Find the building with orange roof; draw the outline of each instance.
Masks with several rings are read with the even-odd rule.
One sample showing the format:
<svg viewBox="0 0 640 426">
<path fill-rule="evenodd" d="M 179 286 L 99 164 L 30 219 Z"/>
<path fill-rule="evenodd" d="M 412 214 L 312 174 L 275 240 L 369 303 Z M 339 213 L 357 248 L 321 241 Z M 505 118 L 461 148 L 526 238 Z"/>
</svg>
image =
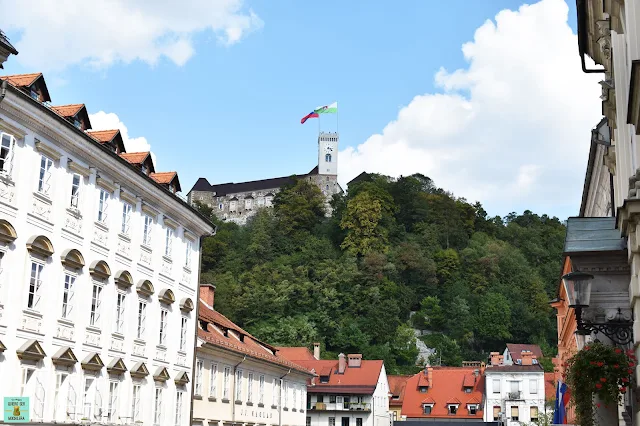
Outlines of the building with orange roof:
<svg viewBox="0 0 640 426">
<path fill-rule="evenodd" d="M 42 73 L 32 73 L 28 74 L 24 74 L 4 76 L 0 76 L 0 81 L 5 80 L 12 85 L 30 96 L 34 99 L 40 102 L 49 102 L 51 101 L 49 93 Z"/>
<path fill-rule="evenodd" d="M 483 422 L 484 377 L 482 373 L 483 367 L 425 367 L 425 369 L 407 380 L 404 389 L 402 408 L 402 420 L 422 420 L 432 422 L 440 421 L 453 422 Z"/>
<path fill-rule="evenodd" d="M 193 424 L 207 426 L 234 425 L 243 424 L 252 425 L 267 424 L 274 425 L 303 426 L 307 415 L 306 392 L 307 383 L 314 375 L 309 369 L 280 355 L 278 349 L 256 338 L 214 309 L 215 289 L 214 285 L 200 285 L 199 318 L 196 367 L 194 373 L 194 415 Z"/>
<path fill-rule="evenodd" d="M 402 420 L 402 407 L 407 381 L 413 376 L 409 375 L 388 375 L 389 387 L 389 405 L 392 416 L 392 420 L 395 421 Z"/>
<path fill-rule="evenodd" d="M 181 188 L 177 172 L 173 171 L 174 172 L 165 172 L 151 173 L 150 177 L 158 183 L 162 185 L 172 193 L 180 192 Z"/>
<path fill-rule="evenodd" d="M 361 354 L 340 354 L 337 360 L 320 360 L 319 345 L 315 344 L 313 354 L 306 348 L 280 348 L 281 353 L 301 359 L 289 359 L 292 361 L 314 372 L 317 376 L 309 381 L 307 388 L 308 396 L 306 403 L 307 411 L 306 426 L 389 426 L 391 422 L 391 415 L 389 411 L 389 385 L 383 360 L 364 360 Z"/>
<path fill-rule="evenodd" d="M 91 129 L 91 125 L 89 117 L 88 112 L 84 104 L 68 104 L 70 105 L 50 106 L 51 110 L 67 120 L 80 130 L 86 131 Z"/>
<path fill-rule="evenodd" d="M 117 154 L 125 153 L 126 151 L 123 139 L 120 130 L 116 129 L 110 130 L 88 130 L 87 133 L 103 145 L 108 146 L 111 150 Z"/>
</svg>

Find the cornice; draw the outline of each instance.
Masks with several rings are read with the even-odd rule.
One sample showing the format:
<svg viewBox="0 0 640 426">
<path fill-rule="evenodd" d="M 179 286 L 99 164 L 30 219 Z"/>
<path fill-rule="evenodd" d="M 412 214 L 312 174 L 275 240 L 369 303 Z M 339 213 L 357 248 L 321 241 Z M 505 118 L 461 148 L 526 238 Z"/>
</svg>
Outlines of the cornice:
<svg viewBox="0 0 640 426">
<path fill-rule="evenodd" d="M 26 132 L 25 132 L 21 129 L 12 125 L 5 120 L 0 117 L 0 131 L 3 131 L 11 134 L 17 139 L 22 139 L 26 136 Z"/>
<path fill-rule="evenodd" d="M 105 189 L 111 193 L 114 193 L 116 189 L 116 184 L 101 177 L 96 178 L 96 185 Z"/>
<path fill-rule="evenodd" d="M 88 177 L 90 174 L 90 169 L 82 166 L 78 163 L 77 162 L 72 160 L 73 159 L 69 159 L 68 164 L 68 168 L 72 171 L 85 177 Z"/>
<path fill-rule="evenodd" d="M 199 235 L 207 235 L 213 230 L 211 225 L 207 222 L 181 200 L 148 178 L 144 177 L 130 166 L 117 159 L 106 147 L 101 146 L 88 135 L 81 135 L 74 129 L 52 116 L 39 110 L 45 106 L 37 107 L 30 98 L 23 97 L 9 90 L 5 99 L 0 105 L 0 113 L 5 114 L 25 127 L 59 145 L 61 149 L 73 154 L 82 160 L 91 159 L 92 166 L 110 176 L 117 176 L 122 184 L 130 188 L 132 192 L 144 194 L 148 201 L 157 206 L 155 208 L 168 213 L 179 222 L 192 229 Z M 25 135 L 29 132 L 20 131 L 15 133 Z M 9 125 L 16 130 L 20 130 L 15 126 Z M 1 120 L 3 124 L 8 124 L 5 120 Z"/>
<path fill-rule="evenodd" d="M 142 211 L 153 217 L 153 218 L 155 222 L 156 218 L 160 213 L 156 208 L 151 206 L 144 201 L 143 202 L 142 207 Z"/>
<path fill-rule="evenodd" d="M 120 194 L 120 198 L 134 206 L 136 206 L 137 202 L 137 196 L 129 192 L 125 189 L 121 188 Z"/>
<path fill-rule="evenodd" d="M 52 147 L 47 144 L 44 143 L 37 139 L 35 141 L 35 146 L 37 151 L 45 155 L 53 160 L 59 160 L 62 156 L 62 154 L 58 151 Z"/>
</svg>

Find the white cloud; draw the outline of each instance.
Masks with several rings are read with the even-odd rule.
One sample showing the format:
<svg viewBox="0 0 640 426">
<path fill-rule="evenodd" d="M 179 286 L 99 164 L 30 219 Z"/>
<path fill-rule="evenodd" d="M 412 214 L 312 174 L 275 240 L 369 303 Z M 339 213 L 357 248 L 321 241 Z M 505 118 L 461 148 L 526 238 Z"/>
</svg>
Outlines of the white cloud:
<svg viewBox="0 0 640 426">
<path fill-rule="evenodd" d="M 264 22 L 251 10 L 245 10 L 242 0 L 185 0 L 178 2 L 167 0 L 95 0 L 87 1 L 65 0 L 30 0 L 27 7 L 22 0 L 0 0 L 0 29 L 18 31 L 21 35 L 15 44 L 20 53 L 16 59 L 24 65 L 42 71 L 59 70 L 73 64 L 82 64 L 97 68 L 105 68 L 116 62 L 128 63 L 135 60 L 141 60 L 153 65 L 163 56 L 180 66 L 187 62 L 195 53 L 192 38 L 196 34 L 208 31 L 213 32 L 223 45 L 235 44 L 251 31 L 261 28 Z"/>
<path fill-rule="evenodd" d="M 595 83 L 602 77 L 582 73 L 578 53 L 577 38 L 568 25 L 568 7 L 563 0 L 544 0 L 534 5 L 524 5 L 517 11 L 503 10 L 476 30 L 474 40 L 463 45 L 462 52 L 469 66 L 450 72 L 442 68 L 434 76 L 439 92 L 417 96 L 399 111 L 397 118 L 386 125 L 381 133 L 373 135 L 355 148 L 349 147 L 340 153 L 340 180 L 343 185 L 364 170 L 395 176 L 422 173 L 432 178 L 437 185 L 471 201 L 481 201 L 492 214 L 503 214 L 528 208 L 559 215 L 577 214 L 591 131 L 600 118 L 599 86 Z"/>
<path fill-rule="evenodd" d="M 108 130 L 119 129 L 124 142 L 126 151 L 129 152 L 142 152 L 151 151 L 151 146 L 145 137 L 137 137 L 133 138 L 129 136 L 127 127 L 124 124 L 120 119 L 116 113 L 107 113 L 103 111 L 100 111 L 89 116 L 92 127 L 92 130 Z M 152 159 L 156 168 L 158 166 L 155 155 L 152 151 Z"/>
</svg>

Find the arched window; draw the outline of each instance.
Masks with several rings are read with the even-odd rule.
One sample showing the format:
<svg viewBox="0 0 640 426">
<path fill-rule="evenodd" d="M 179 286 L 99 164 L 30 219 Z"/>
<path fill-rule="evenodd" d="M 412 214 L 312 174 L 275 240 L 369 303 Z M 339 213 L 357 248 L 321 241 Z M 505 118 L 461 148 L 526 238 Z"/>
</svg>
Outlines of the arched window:
<svg viewBox="0 0 640 426">
<path fill-rule="evenodd" d="M 332 157 L 331 154 L 326 154 L 325 157 L 325 162 L 330 163 L 332 161 Z"/>
</svg>

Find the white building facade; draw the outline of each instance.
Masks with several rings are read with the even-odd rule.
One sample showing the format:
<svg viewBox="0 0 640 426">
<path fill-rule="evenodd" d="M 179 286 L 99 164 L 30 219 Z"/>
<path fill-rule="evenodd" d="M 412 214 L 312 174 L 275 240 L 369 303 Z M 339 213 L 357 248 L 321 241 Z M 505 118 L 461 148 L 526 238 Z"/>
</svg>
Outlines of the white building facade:
<svg viewBox="0 0 640 426">
<path fill-rule="evenodd" d="M 523 359 L 525 365 L 507 365 L 501 364 L 488 366 L 485 370 L 485 401 L 484 422 L 502 421 L 504 425 L 511 425 L 530 424 L 543 419 L 545 412 L 545 393 L 543 368 L 538 364 L 529 363 Z"/>
<path fill-rule="evenodd" d="M 39 423 L 181 425 L 190 424 L 191 377 L 193 365 L 196 322 L 194 303 L 197 297 L 200 237 L 213 234 L 213 226 L 184 202 L 49 107 L 7 83 L 5 97 L 0 99 L 0 374 L 0 401 L 5 397 L 29 397 L 31 421 Z"/>
<path fill-rule="evenodd" d="M 194 373 L 194 424 L 206 426 L 253 426 L 305 426 L 306 390 L 307 382 L 313 375 L 310 371 L 283 358 L 278 356 L 275 348 L 257 340 L 213 309 L 214 287 L 209 285 L 202 285 L 200 292 L 200 319 L 196 366 Z"/>
</svg>

